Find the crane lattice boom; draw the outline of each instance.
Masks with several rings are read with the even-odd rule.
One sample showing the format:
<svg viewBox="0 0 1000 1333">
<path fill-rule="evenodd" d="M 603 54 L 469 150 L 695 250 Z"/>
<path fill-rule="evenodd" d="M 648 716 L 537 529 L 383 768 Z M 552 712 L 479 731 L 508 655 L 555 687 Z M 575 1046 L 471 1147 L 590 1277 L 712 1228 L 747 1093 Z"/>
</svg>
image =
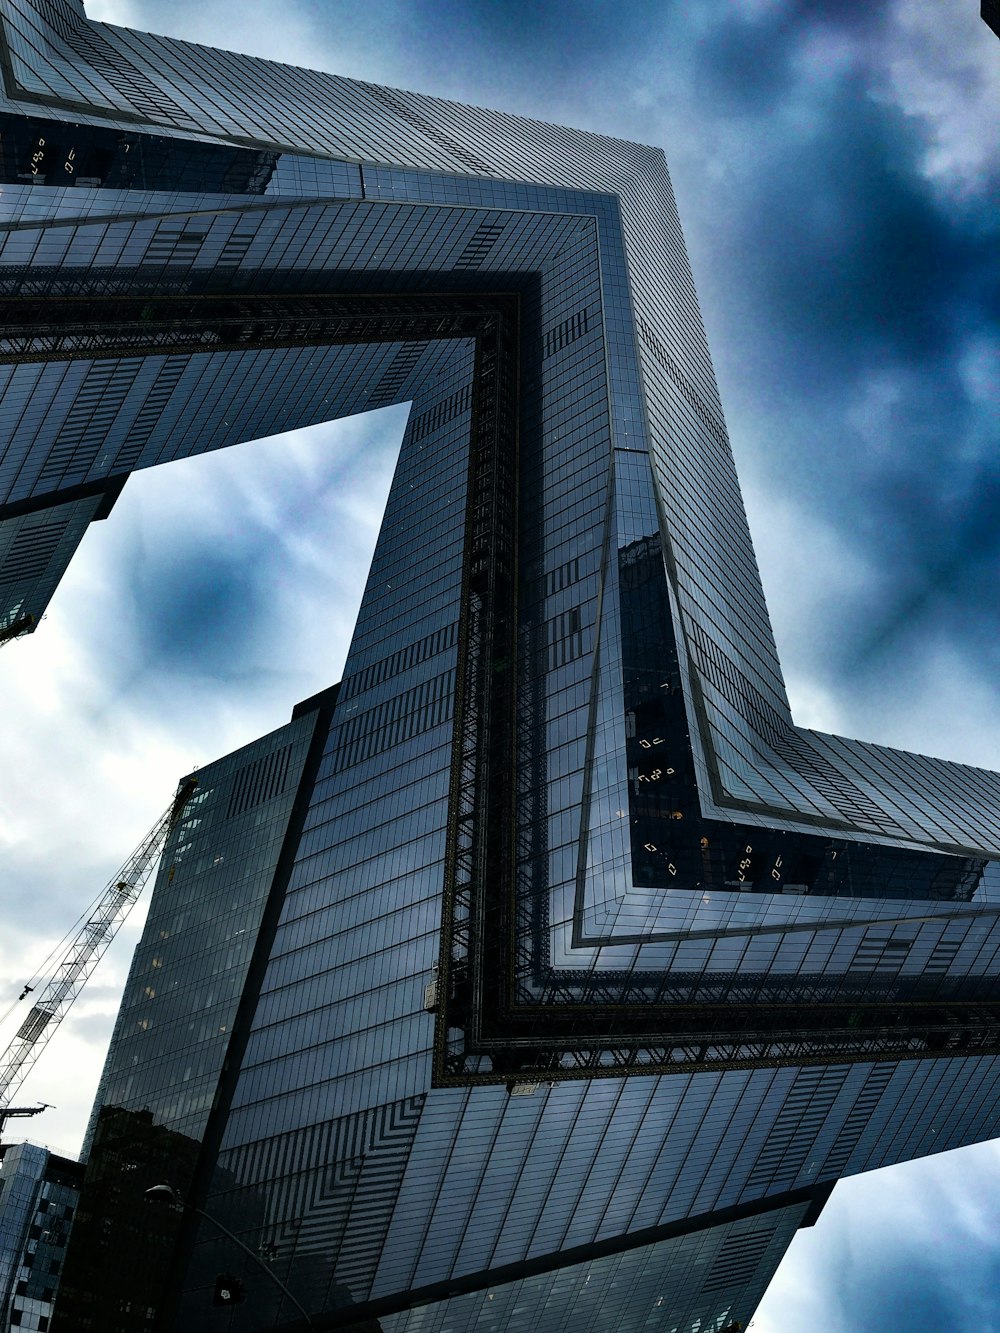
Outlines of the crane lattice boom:
<svg viewBox="0 0 1000 1333">
<path fill-rule="evenodd" d="M 157 862 L 168 835 L 196 787 L 196 781 L 192 779 L 182 786 L 167 812 L 163 815 L 101 895 L 87 919 L 75 934 L 45 982 L 39 995 L 8 1047 L 0 1056 L 0 1122 L 7 1107 L 137 901 Z M 33 988 L 25 986 L 22 998 Z"/>
</svg>

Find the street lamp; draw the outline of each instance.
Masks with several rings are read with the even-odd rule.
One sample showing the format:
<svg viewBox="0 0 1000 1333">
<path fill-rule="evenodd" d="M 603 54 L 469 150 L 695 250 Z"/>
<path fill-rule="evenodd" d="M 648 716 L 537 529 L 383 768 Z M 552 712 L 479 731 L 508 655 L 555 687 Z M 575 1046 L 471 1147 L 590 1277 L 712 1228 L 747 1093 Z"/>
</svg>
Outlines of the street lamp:
<svg viewBox="0 0 1000 1333">
<path fill-rule="evenodd" d="M 254 1252 L 226 1227 L 214 1217 L 198 1206 L 184 1200 L 174 1188 L 166 1184 L 160 1184 L 151 1187 L 144 1192 L 148 1202 L 169 1205 L 180 1210 L 187 1209 L 210 1223 L 220 1232 L 246 1254 L 278 1287 L 303 1317 L 309 1329 L 315 1327 L 309 1314 L 276 1274 Z M 273 1257 L 273 1248 L 269 1257 Z"/>
</svg>

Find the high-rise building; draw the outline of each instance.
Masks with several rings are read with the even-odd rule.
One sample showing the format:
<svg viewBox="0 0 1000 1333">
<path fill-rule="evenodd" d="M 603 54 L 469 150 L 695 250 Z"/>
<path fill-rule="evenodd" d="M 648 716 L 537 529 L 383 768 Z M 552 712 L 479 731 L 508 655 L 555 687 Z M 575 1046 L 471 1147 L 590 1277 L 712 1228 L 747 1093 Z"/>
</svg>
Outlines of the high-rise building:
<svg viewBox="0 0 1000 1333">
<path fill-rule="evenodd" d="M 57 1155 L 41 1145 L 25 1142 L 0 1145 L 0 1329 L 7 1333 L 23 1330 L 44 1333 L 49 1329 L 69 1237 L 73 1225 L 84 1170 L 80 1162 Z"/>
<path fill-rule="evenodd" d="M 249 1298 L 231 1310 L 232 1328 L 317 1326 L 393 1329 L 715 1329 L 744 1323 L 794 1228 L 811 1220 L 840 1176 L 985 1138 L 998 1128 L 1000 777 L 983 771 L 793 726 L 663 156 L 651 148 L 91 22 L 74 0 L 1 0 L 3 173 L 0 521 L 106 504 L 131 470 L 390 403 L 412 404 L 395 477 L 340 689 L 298 706 L 290 725 L 201 773 L 201 798 L 171 837 L 105 1072 L 81 1213 L 56 1322 L 70 1329 L 209 1328 L 217 1276 L 238 1271 Z M 155 1229 L 155 1283 L 118 1296 L 82 1273 L 121 1256 L 118 1234 L 141 1237 L 141 1198 L 168 1161 L 186 1209 Z M 73 542 L 44 550 L 16 537 L 52 586 Z M 7 618 L 38 612 L 21 598 Z"/>
</svg>

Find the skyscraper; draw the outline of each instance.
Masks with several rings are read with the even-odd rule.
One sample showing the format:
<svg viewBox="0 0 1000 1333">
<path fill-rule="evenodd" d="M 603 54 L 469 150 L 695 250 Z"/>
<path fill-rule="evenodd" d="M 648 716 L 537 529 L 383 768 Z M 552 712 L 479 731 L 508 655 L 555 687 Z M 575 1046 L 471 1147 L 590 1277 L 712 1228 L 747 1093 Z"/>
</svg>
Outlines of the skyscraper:
<svg viewBox="0 0 1000 1333">
<path fill-rule="evenodd" d="M 996 847 L 1000 838 L 1000 782 L 994 774 L 793 727 L 663 158 L 658 150 L 89 22 L 71 0 L 3 0 L 5 201 L 10 201 L 2 258 L 5 521 L 92 515 L 132 469 L 392 402 L 412 403 L 393 488 L 340 691 L 206 777 L 204 807 L 164 863 L 154 911 L 164 950 L 146 933 L 116 1035 L 94 1145 L 149 1110 L 157 1128 L 185 1137 L 187 1199 L 273 1257 L 273 1270 L 326 1328 L 375 1317 L 393 1329 L 551 1325 L 554 1307 L 579 1327 L 723 1327 L 752 1309 L 753 1282 L 841 1175 L 989 1136 L 997 1125 Z M 159 1318 L 196 1329 L 230 1242 L 188 1218 L 169 1261 L 186 1294 Z M 297 1318 L 275 1283 L 255 1275 L 236 1328 Z M 48 556 L 18 529 L 18 547 L 50 583 L 69 555 L 70 536 Z M 254 915 L 236 967 L 227 929 L 251 903 Z M 690 1263 L 686 1310 L 664 1283 Z M 230 992 L 204 999 L 223 961 Z M 18 592 L 7 619 L 38 614 Z M 270 841 L 248 834 L 266 812 Z"/>
</svg>

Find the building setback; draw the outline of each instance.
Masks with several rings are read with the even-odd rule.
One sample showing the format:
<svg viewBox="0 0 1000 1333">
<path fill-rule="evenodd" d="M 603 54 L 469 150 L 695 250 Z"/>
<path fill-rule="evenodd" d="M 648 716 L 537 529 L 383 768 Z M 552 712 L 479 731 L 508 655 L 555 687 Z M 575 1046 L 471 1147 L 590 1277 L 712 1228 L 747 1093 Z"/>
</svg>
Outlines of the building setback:
<svg viewBox="0 0 1000 1333">
<path fill-rule="evenodd" d="M 999 921 L 986 902 L 998 881 L 1000 778 L 982 771 L 793 726 L 663 156 L 651 148 L 91 22 L 74 0 L 0 0 L 4 79 L 0 523 L 104 504 L 133 469 L 391 403 L 412 403 L 399 461 L 340 690 L 299 706 L 289 726 L 202 772 L 203 799 L 171 836 L 95 1109 L 91 1158 L 56 1329 L 211 1328 L 217 1275 L 238 1275 L 249 1297 L 230 1311 L 234 1330 L 299 1325 L 282 1283 L 320 1327 L 718 1330 L 747 1320 L 794 1229 L 812 1219 L 840 1176 L 986 1138 L 997 1131 Z M 127 1193 L 134 1235 L 152 1183 L 170 1184 L 194 1207 L 159 1225 L 149 1287 L 127 1294 L 81 1276 L 100 1259 L 95 1234 Z M 52 586 L 69 553 L 58 544 L 40 574 Z M 265 1274 L 210 1219 L 262 1256 Z"/>
</svg>

